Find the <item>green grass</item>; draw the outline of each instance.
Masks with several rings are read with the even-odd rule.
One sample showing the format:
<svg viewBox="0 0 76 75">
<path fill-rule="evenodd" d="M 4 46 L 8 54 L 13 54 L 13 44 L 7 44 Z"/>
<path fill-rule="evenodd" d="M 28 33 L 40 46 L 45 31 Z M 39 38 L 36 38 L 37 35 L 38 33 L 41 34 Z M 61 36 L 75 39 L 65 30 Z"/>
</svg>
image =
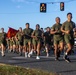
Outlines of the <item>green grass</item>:
<svg viewBox="0 0 76 75">
<path fill-rule="evenodd" d="M 49 73 L 44 71 L 32 69 L 19 67 L 18 66 L 14 66 L 2 64 L 0 64 L 0 75 L 59 75 L 54 73 Z"/>
</svg>

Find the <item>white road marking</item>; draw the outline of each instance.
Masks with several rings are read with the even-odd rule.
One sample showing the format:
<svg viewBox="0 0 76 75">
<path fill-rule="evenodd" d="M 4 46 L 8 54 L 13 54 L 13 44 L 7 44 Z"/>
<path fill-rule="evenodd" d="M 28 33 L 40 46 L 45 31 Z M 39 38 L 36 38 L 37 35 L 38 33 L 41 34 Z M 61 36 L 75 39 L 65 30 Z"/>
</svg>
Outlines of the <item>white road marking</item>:
<svg viewBox="0 0 76 75">
<path fill-rule="evenodd" d="M 44 56 L 40 56 L 40 58 L 46 58 L 44 59 L 48 58 L 46 59 L 51 58 L 56 58 L 54 56 L 50 57 L 52 56 L 48 57 Z M 21 56 L 17 57 L 13 57 L 11 58 L 20 59 L 27 59 L 24 57 Z M 37 56 L 33 56 L 31 58 L 35 57 L 34 58 Z"/>
<path fill-rule="evenodd" d="M 8 60 L 9 63 L 16 63 L 18 61 L 16 60 Z"/>
</svg>

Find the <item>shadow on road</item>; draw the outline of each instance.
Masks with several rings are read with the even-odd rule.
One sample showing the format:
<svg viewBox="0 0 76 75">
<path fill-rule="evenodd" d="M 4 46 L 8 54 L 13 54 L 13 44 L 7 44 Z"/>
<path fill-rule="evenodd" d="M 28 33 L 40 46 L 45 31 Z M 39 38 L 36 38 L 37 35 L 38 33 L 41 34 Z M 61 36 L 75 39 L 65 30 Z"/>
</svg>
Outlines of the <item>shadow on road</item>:
<svg viewBox="0 0 76 75">
<path fill-rule="evenodd" d="M 43 62 L 47 62 L 56 61 L 52 59 L 46 59 L 34 60 L 26 60 L 22 61 L 24 60 L 20 61 L 20 59 L 11 59 L 11 61 L 16 60 L 17 62 L 13 62 L 9 63 L 11 62 L 8 63 L 14 65 L 16 64 L 20 64 L 29 63 L 34 63 Z M 18 61 L 19 61 L 20 62 L 18 62 Z"/>
</svg>

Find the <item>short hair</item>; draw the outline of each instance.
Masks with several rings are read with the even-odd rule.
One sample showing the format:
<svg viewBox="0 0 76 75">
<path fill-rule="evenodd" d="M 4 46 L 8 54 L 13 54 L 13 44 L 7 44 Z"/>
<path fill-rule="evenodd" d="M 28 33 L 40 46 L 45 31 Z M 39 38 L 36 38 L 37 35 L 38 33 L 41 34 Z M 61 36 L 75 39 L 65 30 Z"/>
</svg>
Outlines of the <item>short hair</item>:
<svg viewBox="0 0 76 75">
<path fill-rule="evenodd" d="M 60 17 L 56 17 L 57 20 L 57 18 L 60 19 Z"/>
<path fill-rule="evenodd" d="M 28 23 L 26 23 L 26 25 L 31 25 Z"/>
<path fill-rule="evenodd" d="M 41 29 L 43 29 L 42 27 Z"/>
<path fill-rule="evenodd" d="M 36 26 L 40 27 L 39 23 L 38 25 L 37 23 Z"/>
<path fill-rule="evenodd" d="M 73 14 L 70 12 L 66 14 L 68 15 L 67 16 L 70 14 L 71 15 Z"/>
<path fill-rule="evenodd" d="M 22 27 L 19 27 L 19 29 L 22 29 Z"/>
<path fill-rule="evenodd" d="M 50 27 L 47 27 L 47 30 L 49 28 L 50 30 Z"/>
</svg>

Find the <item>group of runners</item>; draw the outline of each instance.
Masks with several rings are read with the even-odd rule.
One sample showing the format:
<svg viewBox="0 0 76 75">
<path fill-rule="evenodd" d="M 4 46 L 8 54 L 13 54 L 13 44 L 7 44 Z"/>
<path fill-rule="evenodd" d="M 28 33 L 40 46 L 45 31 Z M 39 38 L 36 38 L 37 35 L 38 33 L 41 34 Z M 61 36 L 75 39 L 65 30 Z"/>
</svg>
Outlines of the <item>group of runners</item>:
<svg viewBox="0 0 76 75">
<path fill-rule="evenodd" d="M 70 62 L 70 60 L 68 56 L 71 52 L 74 44 L 74 36 L 75 28 L 75 24 L 72 20 L 72 13 L 68 13 L 67 16 L 67 21 L 65 21 L 62 25 L 60 22 L 60 18 L 58 17 L 55 18 L 56 23 L 50 28 L 51 27 L 47 27 L 45 33 L 42 28 L 41 29 L 39 24 L 36 25 L 36 29 L 34 31 L 31 27 L 30 29 L 30 24 L 28 23 L 25 24 L 25 29 L 22 29 L 22 27 L 20 27 L 18 32 L 15 36 L 11 38 L 7 38 L 6 35 L 5 31 L 4 33 L 4 28 L 1 28 L 2 32 L 0 34 L 0 45 L 1 55 L 4 56 L 5 56 L 5 52 L 6 48 L 7 48 L 9 52 L 15 52 L 13 53 L 18 52 L 20 56 L 21 55 L 23 54 L 21 53 L 24 53 L 26 58 L 29 57 L 31 57 L 33 53 L 34 52 L 35 52 L 37 56 L 36 55 L 36 59 L 40 59 L 40 52 L 43 47 L 46 51 L 46 55 L 48 58 L 49 54 L 49 52 L 53 47 L 55 58 L 55 60 L 59 60 L 60 55 L 63 50 L 64 52 L 64 59 L 68 62 Z"/>
</svg>

